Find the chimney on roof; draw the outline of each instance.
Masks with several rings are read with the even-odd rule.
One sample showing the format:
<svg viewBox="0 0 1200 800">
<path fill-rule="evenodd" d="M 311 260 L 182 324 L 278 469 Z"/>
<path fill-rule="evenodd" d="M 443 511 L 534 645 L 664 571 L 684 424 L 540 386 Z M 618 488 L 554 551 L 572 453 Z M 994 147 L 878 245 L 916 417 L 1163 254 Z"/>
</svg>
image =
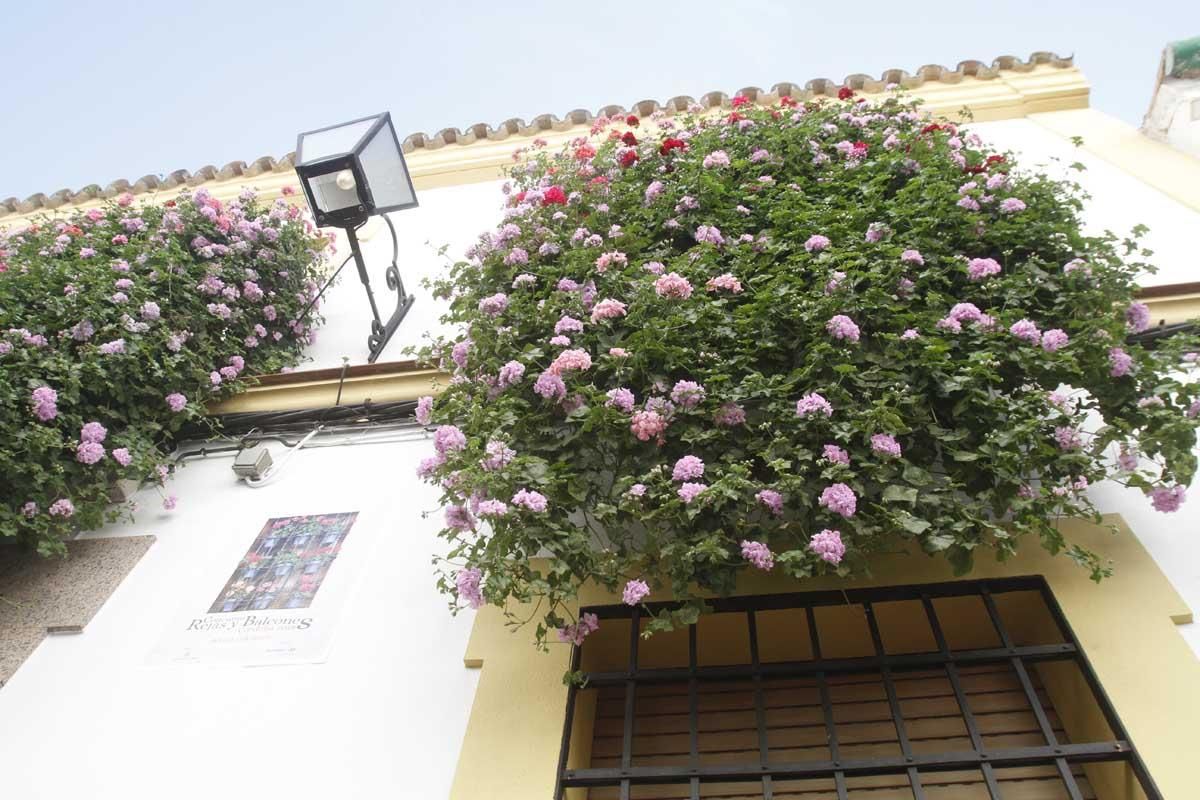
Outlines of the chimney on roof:
<svg viewBox="0 0 1200 800">
<path fill-rule="evenodd" d="M 1142 124 L 1142 133 L 1200 159 L 1200 36 L 1168 44 L 1164 50 L 1152 102 Z"/>
</svg>

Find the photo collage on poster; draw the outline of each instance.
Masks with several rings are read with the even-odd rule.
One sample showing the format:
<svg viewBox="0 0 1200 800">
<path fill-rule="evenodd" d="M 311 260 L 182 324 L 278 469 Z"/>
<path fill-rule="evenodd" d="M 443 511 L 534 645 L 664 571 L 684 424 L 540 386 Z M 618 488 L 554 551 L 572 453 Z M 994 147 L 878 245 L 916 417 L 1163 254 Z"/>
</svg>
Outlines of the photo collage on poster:
<svg viewBox="0 0 1200 800">
<path fill-rule="evenodd" d="M 208 610 L 209 614 L 252 611 L 308 608 L 329 572 L 357 516 L 357 512 L 284 517 L 268 520 L 245 554 L 221 591 Z"/>
</svg>

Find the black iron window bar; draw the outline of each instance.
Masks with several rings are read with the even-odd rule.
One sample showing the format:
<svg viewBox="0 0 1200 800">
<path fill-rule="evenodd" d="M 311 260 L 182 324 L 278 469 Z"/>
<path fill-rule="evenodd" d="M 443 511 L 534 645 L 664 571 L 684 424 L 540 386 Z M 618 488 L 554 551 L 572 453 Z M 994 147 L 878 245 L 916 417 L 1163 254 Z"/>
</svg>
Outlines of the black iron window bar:
<svg viewBox="0 0 1200 800">
<path fill-rule="evenodd" d="M 996 770 L 1018 767 L 1053 767 L 1071 800 L 1083 800 L 1084 795 L 1071 767 L 1104 762 L 1122 762 L 1128 766 L 1147 800 L 1162 798 L 1044 578 L 1036 576 L 917 585 L 715 599 L 709 602 L 714 613 L 744 613 L 749 634 L 750 664 L 703 666 L 697 662 L 697 625 L 688 627 L 688 667 L 640 668 L 638 650 L 642 608 L 616 605 L 585 608 L 602 620 L 630 619 L 629 656 L 626 670 L 584 672 L 584 688 L 624 687 L 624 703 L 620 767 L 568 768 L 568 758 L 580 686 L 569 687 L 556 786 L 557 800 L 576 787 L 616 787 L 622 800 L 631 797 L 634 785 L 689 785 L 692 800 L 700 800 L 702 783 L 748 782 L 767 800 L 773 800 L 773 782 L 792 779 L 831 779 L 837 800 L 849 800 L 847 778 L 888 775 L 905 777 L 915 800 L 926 800 L 921 774 L 970 770 L 979 772 L 991 800 L 1004 798 Z M 763 697 L 763 680 L 800 677 L 813 678 L 818 689 L 830 759 L 784 763 L 770 761 Z M 1045 744 L 1029 747 L 988 747 L 964 690 L 959 668 L 983 664 L 1009 664 L 1017 678 Z M 900 671 L 943 669 L 958 706 L 972 748 L 967 751 L 916 753 L 910 744 L 893 676 Z M 840 751 L 829 678 L 866 673 L 880 675 L 901 752 L 897 757 L 845 758 Z M 753 693 L 758 759 L 746 763 L 700 764 L 698 682 L 723 680 L 750 681 Z M 667 682 L 687 685 L 689 741 L 688 765 L 635 766 L 632 759 L 638 687 Z M 1115 738 L 1108 741 L 1073 744 L 1058 740 L 1030 676 L 1028 665 L 1056 661 L 1074 661 Z M 811 660 L 770 663 L 760 662 L 756 612 L 801 608 L 806 616 L 812 656 Z M 875 655 L 850 658 L 823 658 L 815 608 L 850 604 L 863 606 Z M 918 600 L 938 649 L 932 652 L 887 654 L 872 604 Z M 1009 592 L 1033 592 L 1040 596 L 1062 639 L 1062 644 L 1016 645 L 1001 617 L 993 596 Z M 935 599 L 973 597 L 981 600 L 1001 646 L 981 649 L 951 649 L 934 605 Z M 571 669 L 579 671 L 584 644 L 573 648 Z M 671 605 L 655 603 L 645 607 L 652 614 Z"/>
</svg>

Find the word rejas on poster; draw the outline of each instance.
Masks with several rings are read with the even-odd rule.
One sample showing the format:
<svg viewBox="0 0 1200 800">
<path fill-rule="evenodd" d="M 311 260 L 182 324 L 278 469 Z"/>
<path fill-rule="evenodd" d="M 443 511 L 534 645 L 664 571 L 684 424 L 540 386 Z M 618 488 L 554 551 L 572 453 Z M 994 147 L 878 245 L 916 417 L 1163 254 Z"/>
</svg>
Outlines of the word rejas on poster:
<svg viewBox="0 0 1200 800">
<path fill-rule="evenodd" d="M 249 628 L 265 631 L 305 630 L 313 624 L 312 617 L 258 617 L 251 615 L 243 618 L 226 618 L 202 617 L 192 619 L 185 630 L 192 631 L 222 631 L 243 630 Z"/>
</svg>

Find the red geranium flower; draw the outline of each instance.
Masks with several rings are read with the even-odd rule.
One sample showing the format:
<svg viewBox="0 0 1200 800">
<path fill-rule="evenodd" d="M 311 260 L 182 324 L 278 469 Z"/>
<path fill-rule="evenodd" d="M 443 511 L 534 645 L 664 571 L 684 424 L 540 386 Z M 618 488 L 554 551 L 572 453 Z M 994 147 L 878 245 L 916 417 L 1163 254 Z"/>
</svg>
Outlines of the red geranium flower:
<svg viewBox="0 0 1200 800">
<path fill-rule="evenodd" d="M 782 96 L 779 102 L 780 106 L 787 107 L 794 107 L 798 105 L 798 102 L 793 98 L 789 96 Z"/>
<path fill-rule="evenodd" d="M 733 124 L 738 122 L 744 119 L 743 115 L 735 111 L 727 116 L 726 120 L 729 124 Z"/>
<path fill-rule="evenodd" d="M 169 200 L 164 204 L 168 207 L 175 207 L 177 202 L 173 200 Z"/>
<path fill-rule="evenodd" d="M 542 205 L 546 206 L 554 204 L 565 205 L 567 202 L 567 197 L 562 187 L 555 185 L 547 188 L 544 192 L 542 198 Z"/>
<path fill-rule="evenodd" d="M 638 127 L 640 123 L 639 119 L 635 114 L 631 114 L 627 116 L 625 121 L 628 126 L 633 127 Z"/>
<path fill-rule="evenodd" d="M 844 86 L 839 88 L 837 96 L 839 100 L 847 100 L 855 96 L 854 90 Z"/>
<path fill-rule="evenodd" d="M 869 145 L 865 142 L 860 140 L 853 143 L 853 152 L 856 157 L 864 157 L 868 151 Z"/>
<path fill-rule="evenodd" d="M 518 205 L 525 199 L 526 194 L 525 190 L 511 196 L 509 201 L 509 205 L 513 206 Z"/>
<path fill-rule="evenodd" d="M 632 147 L 637 146 L 638 141 L 635 135 L 631 131 L 627 131 L 620 137 L 622 142 L 626 145 Z"/>
<path fill-rule="evenodd" d="M 636 150 L 633 149 L 629 149 L 622 152 L 619 157 L 619 162 L 621 166 L 627 168 L 632 166 L 638 159 L 638 154 Z"/>
<path fill-rule="evenodd" d="M 596 153 L 595 148 L 589 144 L 585 143 L 576 148 L 574 152 L 574 156 L 577 160 L 586 161 L 594 157 Z"/>
<path fill-rule="evenodd" d="M 660 147 L 660 154 L 664 156 L 668 155 L 670 151 L 675 149 L 686 150 L 687 146 L 686 142 L 677 138 L 666 138 L 662 143 Z"/>
<path fill-rule="evenodd" d="M 989 155 L 986 160 L 986 164 L 990 166 L 990 165 L 998 163 L 1004 163 L 1006 160 L 1005 156 L 1001 155 Z"/>
<path fill-rule="evenodd" d="M 751 100 L 747 97 L 743 95 L 737 95 L 732 98 L 731 103 L 733 108 L 736 109 L 746 105 L 750 104 Z"/>
<path fill-rule="evenodd" d="M 926 134 L 942 130 L 942 127 L 938 124 L 932 123 L 923 127 L 920 132 L 922 134 Z"/>
</svg>

